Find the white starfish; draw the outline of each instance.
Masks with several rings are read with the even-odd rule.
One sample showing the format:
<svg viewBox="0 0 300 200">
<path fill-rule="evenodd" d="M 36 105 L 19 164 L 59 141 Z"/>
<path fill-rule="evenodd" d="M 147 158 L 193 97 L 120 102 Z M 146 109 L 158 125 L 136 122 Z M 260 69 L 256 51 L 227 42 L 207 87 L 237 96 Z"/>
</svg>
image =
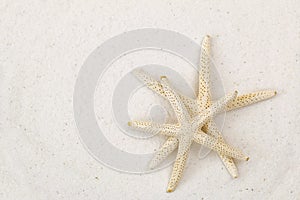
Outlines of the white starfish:
<svg viewBox="0 0 300 200">
<path fill-rule="evenodd" d="M 197 99 L 192 99 L 188 97 L 178 94 L 189 112 L 191 116 L 195 116 L 200 113 L 203 109 L 207 108 L 212 104 L 210 92 L 209 81 L 209 55 L 210 53 L 209 36 L 206 36 L 203 41 L 201 48 L 200 66 L 199 79 L 199 93 Z M 276 94 L 276 91 L 260 91 L 252 93 L 246 94 L 238 97 L 225 107 L 227 111 L 238 108 L 246 106 L 260 101 L 270 98 Z M 173 137 L 169 137 L 167 140 L 156 153 L 153 159 L 150 164 L 150 167 L 153 168 L 163 161 L 166 157 L 178 147 L 178 142 L 177 138 Z M 141 80 L 146 83 L 148 87 L 162 96 L 166 98 L 162 85 L 157 81 L 153 79 L 145 73 L 141 71 L 135 71 L 136 76 Z M 237 169 L 231 157 L 218 152 L 219 157 L 220 157 L 230 174 L 231 174 L 235 179 L 238 175 Z M 209 120 L 203 128 L 204 132 L 215 137 L 224 142 L 224 140 L 220 132 L 215 124 L 212 120 Z"/>
<path fill-rule="evenodd" d="M 170 86 L 165 76 L 161 77 L 161 82 L 162 88 L 166 97 L 170 103 L 175 113 L 178 120 L 178 124 L 160 124 L 152 122 L 140 121 L 132 121 L 128 123 L 128 125 L 143 131 L 152 133 L 155 132 L 159 132 L 164 135 L 173 137 L 177 139 L 179 144 L 178 152 L 171 177 L 169 182 L 167 191 L 170 192 L 174 190 L 178 183 L 181 177 L 183 171 L 190 147 L 193 141 L 194 141 L 222 154 L 230 156 L 238 159 L 245 160 L 250 159 L 246 156 L 239 150 L 230 146 L 217 138 L 208 135 L 201 131 L 201 127 L 210 119 L 219 112 L 223 110 L 226 106 L 236 98 L 238 92 L 235 92 L 224 97 L 212 104 L 209 108 L 205 109 L 198 115 L 191 117 L 180 97 L 177 94 Z"/>
</svg>

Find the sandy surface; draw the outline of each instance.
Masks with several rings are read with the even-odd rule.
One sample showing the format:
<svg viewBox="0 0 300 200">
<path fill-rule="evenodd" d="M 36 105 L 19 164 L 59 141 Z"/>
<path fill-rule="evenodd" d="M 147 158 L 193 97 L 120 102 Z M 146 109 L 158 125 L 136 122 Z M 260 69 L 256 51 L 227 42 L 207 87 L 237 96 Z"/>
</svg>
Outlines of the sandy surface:
<svg viewBox="0 0 300 200">
<path fill-rule="evenodd" d="M 300 83 L 300 3 L 296 1 L 249 1 L 248 3 L 235 1 L 95 1 L 7 1 L 0 1 L 0 195 L 0 199 L 170 199 L 261 199 L 295 199 L 300 196 L 299 190 L 300 170 L 299 153 L 300 131 L 299 119 L 300 113 Z M 210 153 L 205 159 L 199 160 L 196 151 L 192 152 L 183 179 L 175 192 L 168 195 L 165 191 L 171 168 L 169 167 L 154 173 L 139 175 L 120 173 L 102 165 L 89 154 L 80 142 L 73 114 L 73 92 L 78 73 L 87 56 L 102 43 L 113 36 L 132 30 L 146 27 L 161 28 L 179 32 L 199 43 L 205 34 L 209 34 L 213 37 L 212 56 L 216 67 L 221 77 L 226 91 L 238 90 L 243 93 L 261 89 L 276 89 L 279 93 L 274 99 L 227 114 L 223 131 L 226 139 L 231 143 L 243 149 L 251 158 L 249 162 L 237 162 L 240 178 L 233 180 L 229 175 L 215 153 Z M 134 140 L 123 137 L 125 142 L 117 141 L 119 137 L 107 136 L 110 141 L 125 151 L 148 152 L 158 147 L 158 143 L 143 141 L 135 146 Z M 115 81 L 107 78 L 104 87 L 112 87 Z M 167 57 L 153 53 L 153 57 L 165 62 Z M 143 61 L 142 56 L 138 55 L 127 59 L 138 58 Z M 168 58 L 170 66 L 173 60 Z M 124 61 L 128 65 L 133 63 Z"/>
</svg>

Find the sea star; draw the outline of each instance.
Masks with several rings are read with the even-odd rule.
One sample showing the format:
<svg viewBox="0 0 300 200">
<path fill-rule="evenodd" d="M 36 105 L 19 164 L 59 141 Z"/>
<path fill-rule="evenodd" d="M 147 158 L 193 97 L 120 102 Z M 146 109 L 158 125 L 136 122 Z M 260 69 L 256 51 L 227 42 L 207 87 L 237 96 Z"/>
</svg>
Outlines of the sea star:
<svg viewBox="0 0 300 200">
<path fill-rule="evenodd" d="M 189 112 L 191 116 L 195 116 L 200 113 L 203 109 L 207 108 L 212 104 L 210 92 L 209 81 L 209 57 L 210 51 L 209 36 L 206 36 L 202 42 L 201 51 L 200 63 L 199 82 L 199 91 L 197 99 L 192 99 L 188 97 L 178 94 Z M 259 91 L 252 93 L 246 94 L 238 97 L 233 101 L 227 105 L 226 109 L 227 111 L 238 108 L 246 106 L 260 101 L 270 98 L 277 93 L 274 91 Z M 159 164 L 162 161 L 172 152 L 178 147 L 178 142 L 177 138 L 173 137 L 169 137 L 167 140 L 156 153 L 153 159 L 150 164 L 150 167 L 153 168 Z M 141 71 L 135 71 L 136 76 L 141 80 L 146 83 L 148 87 L 162 96 L 166 98 L 163 87 L 159 82 L 154 80 L 150 76 L 145 73 Z M 219 157 L 220 157 L 230 174 L 231 174 L 235 179 L 238 175 L 237 169 L 231 157 L 218 152 Z M 204 132 L 215 137 L 224 142 L 224 140 L 220 132 L 215 124 L 212 120 L 209 120 L 203 128 Z"/>
<path fill-rule="evenodd" d="M 250 159 L 239 150 L 232 147 L 224 142 L 201 131 L 201 129 L 206 122 L 219 112 L 223 110 L 226 106 L 236 98 L 237 92 L 227 95 L 214 103 L 210 107 L 205 109 L 198 115 L 191 117 L 180 97 L 170 86 L 165 75 L 161 79 L 162 88 L 166 97 L 170 103 L 175 113 L 178 120 L 178 124 L 161 124 L 145 121 L 132 121 L 128 123 L 128 125 L 140 130 L 151 133 L 158 132 L 163 135 L 174 137 L 178 140 L 179 144 L 178 152 L 171 177 L 169 182 L 167 191 L 170 192 L 174 190 L 180 180 L 191 145 L 193 141 L 194 141 L 222 154 L 243 160 L 247 160 Z"/>
</svg>

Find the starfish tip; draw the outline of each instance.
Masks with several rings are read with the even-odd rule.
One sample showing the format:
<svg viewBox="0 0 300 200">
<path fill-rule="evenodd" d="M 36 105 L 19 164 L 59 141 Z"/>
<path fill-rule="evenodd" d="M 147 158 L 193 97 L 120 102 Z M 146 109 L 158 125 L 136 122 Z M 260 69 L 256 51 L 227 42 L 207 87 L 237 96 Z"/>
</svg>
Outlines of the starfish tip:
<svg viewBox="0 0 300 200">
<path fill-rule="evenodd" d="M 277 95 L 277 91 L 274 91 L 274 95 Z"/>
<path fill-rule="evenodd" d="M 174 191 L 171 189 L 167 189 L 167 193 L 170 193 Z"/>
<path fill-rule="evenodd" d="M 161 80 L 166 79 L 168 78 L 165 76 L 161 76 L 160 78 Z"/>
<path fill-rule="evenodd" d="M 132 126 L 132 122 L 129 121 L 127 124 L 129 125 L 127 126 Z"/>
<path fill-rule="evenodd" d="M 151 162 L 149 165 L 149 169 L 152 170 L 157 166 L 155 164 Z"/>
<path fill-rule="evenodd" d="M 246 157 L 246 161 L 249 161 L 250 158 L 248 157 Z"/>
</svg>

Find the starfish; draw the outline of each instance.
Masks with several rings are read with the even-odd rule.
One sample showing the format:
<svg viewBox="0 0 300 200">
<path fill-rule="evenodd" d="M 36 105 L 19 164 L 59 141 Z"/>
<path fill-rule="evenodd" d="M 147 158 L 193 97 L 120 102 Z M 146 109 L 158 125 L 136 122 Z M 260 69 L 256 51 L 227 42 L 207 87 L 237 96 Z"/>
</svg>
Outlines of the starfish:
<svg viewBox="0 0 300 200">
<path fill-rule="evenodd" d="M 166 97 L 173 109 L 178 120 L 178 124 L 161 124 L 148 121 L 132 121 L 128 123 L 128 125 L 139 130 L 152 133 L 156 133 L 158 132 L 163 135 L 176 138 L 178 142 L 178 153 L 174 165 L 172 174 L 168 186 L 167 192 L 172 192 L 176 187 L 181 177 L 188 155 L 192 142 L 194 141 L 222 154 L 243 160 L 247 160 L 250 158 L 243 154 L 240 150 L 235 148 L 216 138 L 204 133 L 201 129 L 205 123 L 222 110 L 237 97 L 237 92 L 229 94 L 215 102 L 210 107 L 205 109 L 199 114 L 194 117 L 191 117 L 180 97 L 171 87 L 165 76 L 161 76 L 161 82 L 162 88 Z"/>
<path fill-rule="evenodd" d="M 209 83 L 209 72 L 210 38 L 209 36 L 206 36 L 202 42 L 201 51 L 200 63 L 199 80 L 199 91 L 197 99 L 192 99 L 183 95 L 179 94 L 180 98 L 186 107 L 191 116 L 195 116 L 205 109 L 212 105 Z M 268 99 L 272 97 L 276 94 L 276 91 L 268 90 L 266 91 L 259 91 L 243 95 L 238 97 L 226 106 L 226 111 L 228 111 L 242 107 L 264 100 Z M 179 140 L 175 137 L 169 137 L 167 140 L 156 153 L 150 164 L 150 168 L 153 168 L 159 164 L 171 153 L 178 147 Z M 153 79 L 147 74 L 142 71 L 134 71 L 135 75 L 147 85 L 151 89 L 166 99 L 165 91 L 164 93 L 163 87 L 159 82 Z M 232 177 L 236 178 L 238 176 L 238 172 L 236 167 L 233 161 L 232 157 L 218 152 L 218 154 L 223 163 Z M 224 142 L 225 142 L 222 136 L 215 123 L 211 119 L 203 126 L 202 130 L 209 135 L 213 136 Z"/>
</svg>

